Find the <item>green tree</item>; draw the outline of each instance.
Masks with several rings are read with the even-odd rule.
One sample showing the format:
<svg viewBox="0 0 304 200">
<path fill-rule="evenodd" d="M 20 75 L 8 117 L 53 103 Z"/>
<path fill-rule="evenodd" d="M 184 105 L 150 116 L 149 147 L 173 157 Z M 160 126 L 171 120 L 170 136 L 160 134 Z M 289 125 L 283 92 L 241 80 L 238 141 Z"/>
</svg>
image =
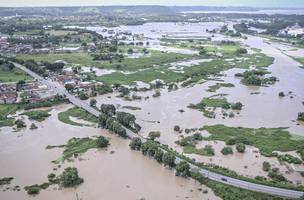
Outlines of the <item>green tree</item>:
<svg viewBox="0 0 304 200">
<path fill-rule="evenodd" d="M 64 187 L 73 187 L 78 185 L 82 183 L 83 181 L 83 179 L 79 177 L 77 169 L 73 167 L 67 167 L 69 168 L 65 168 L 63 172 L 60 176 L 59 180 L 61 185 Z"/>
<path fill-rule="evenodd" d="M 232 104 L 231 107 L 233 110 L 242 110 L 243 104 L 241 102 L 237 102 L 237 103 Z"/>
<path fill-rule="evenodd" d="M 230 147 L 224 147 L 221 151 L 222 154 L 224 155 L 233 154 L 233 149 Z"/>
<path fill-rule="evenodd" d="M 243 143 L 240 143 L 236 144 L 236 150 L 241 153 L 244 153 L 246 148 L 246 147 Z"/>
<path fill-rule="evenodd" d="M 155 152 L 154 157 L 155 160 L 160 163 L 162 162 L 163 154 L 164 154 L 163 150 L 162 150 L 158 148 Z"/>
<path fill-rule="evenodd" d="M 175 165 L 175 159 L 176 159 L 174 155 L 175 154 L 169 153 L 171 152 L 168 152 L 164 153 L 162 160 L 165 166 L 174 167 Z"/>
<path fill-rule="evenodd" d="M 179 132 L 180 130 L 180 126 L 176 125 L 174 127 L 174 131 Z"/>
<path fill-rule="evenodd" d="M 148 141 L 144 143 L 143 143 L 141 147 L 141 150 L 144 155 L 153 156 L 154 156 L 158 148 L 157 144 L 152 141 Z"/>
<path fill-rule="evenodd" d="M 269 162 L 265 161 L 263 163 L 263 168 L 262 166 L 263 171 L 269 171 L 271 168 L 271 166 Z"/>
<path fill-rule="evenodd" d="M 18 119 L 14 122 L 17 127 L 17 128 L 21 128 L 26 127 L 26 126 L 25 122 L 20 119 Z"/>
<path fill-rule="evenodd" d="M 148 137 L 152 140 L 156 140 L 155 139 L 160 137 L 160 132 L 158 131 L 153 131 L 149 132 L 149 133 Z"/>
<path fill-rule="evenodd" d="M 132 139 L 129 145 L 132 150 L 140 150 L 141 148 L 142 143 L 140 138 L 136 137 Z"/>
<path fill-rule="evenodd" d="M 179 176 L 186 177 L 190 176 L 190 168 L 189 164 L 185 161 L 182 161 L 176 165 L 176 175 Z"/>
<path fill-rule="evenodd" d="M 96 142 L 98 147 L 100 148 L 104 148 L 108 146 L 109 145 L 109 141 L 104 137 L 102 136 L 98 136 Z"/>
<path fill-rule="evenodd" d="M 102 104 L 100 108 L 101 112 L 109 116 L 112 116 L 116 114 L 116 109 L 114 105 L 112 104 Z"/>
</svg>

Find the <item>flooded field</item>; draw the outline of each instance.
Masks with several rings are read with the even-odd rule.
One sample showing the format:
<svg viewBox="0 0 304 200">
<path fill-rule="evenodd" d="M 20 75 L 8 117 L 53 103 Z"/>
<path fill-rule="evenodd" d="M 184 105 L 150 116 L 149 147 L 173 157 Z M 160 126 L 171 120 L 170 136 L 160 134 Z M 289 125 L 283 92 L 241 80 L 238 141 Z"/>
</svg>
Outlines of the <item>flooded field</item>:
<svg viewBox="0 0 304 200">
<path fill-rule="evenodd" d="M 1 166 L 0 177 L 8 176 L 15 177 L 11 185 L 19 185 L 21 188 L 28 185 L 37 184 L 41 184 L 47 180 L 47 175 L 52 172 L 58 174 L 67 166 L 74 166 L 78 168 L 80 176 L 84 178 L 84 183 L 75 189 L 62 189 L 57 186 L 52 186 L 46 190 L 42 190 L 37 199 L 77 199 L 75 198 L 84 199 L 146 199 L 200 199 L 204 198 L 208 199 L 217 199 L 209 188 L 208 194 L 204 194 L 197 189 L 207 189 L 191 180 L 173 176 L 175 172 L 163 167 L 156 162 L 144 156 L 139 152 L 135 152 L 130 150 L 128 145 L 130 141 L 113 136 L 106 131 L 91 127 L 79 127 L 67 125 L 60 122 L 57 118 L 57 113 L 72 107 L 69 105 L 61 105 L 54 108 L 51 112 L 52 116 L 39 124 L 39 128 L 35 130 L 22 130 L 17 132 L 5 131 L 0 132 L 1 143 L 0 154 L 0 164 Z M 78 159 L 73 162 L 66 162 L 56 171 L 53 170 L 57 165 L 50 163 L 55 160 L 61 155 L 61 149 L 55 149 L 45 150 L 46 145 L 56 145 L 65 144 L 71 137 L 78 137 L 95 136 L 102 135 L 109 138 L 111 144 L 107 150 L 90 150 Z M 2 199 L 32 199 L 23 190 L 19 192 L 1 190 L 0 195 Z"/>
<path fill-rule="evenodd" d="M 190 135 L 186 133 L 174 131 L 174 126 L 178 125 L 183 129 L 200 128 L 206 125 L 222 124 L 227 126 L 236 127 L 258 128 L 262 127 L 269 128 L 285 127 L 291 133 L 298 136 L 304 136 L 304 124 L 296 120 L 299 112 L 304 110 L 304 71 L 292 57 L 303 57 L 304 50 L 299 48 L 295 49 L 285 44 L 280 44 L 258 37 L 247 35 L 247 39 L 239 38 L 233 38 L 217 33 L 210 33 L 210 30 L 219 29 L 226 23 L 231 30 L 233 22 L 208 22 L 204 23 L 148 23 L 136 26 L 123 26 L 111 28 L 99 27 L 86 27 L 86 29 L 97 32 L 105 37 L 117 37 L 125 36 L 124 42 L 143 42 L 142 46 L 153 50 L 198 56 L 199 50 L 166 46 L 162 39 L 180 40 L 195 39 L 214 41 L 220 41 L 226 39 L 239 42 L 247 47 L 249 54 L 253 54 L 253 48 L 258 49 L 267 56 L 274 58 L 274 62 L 266 69 L 280 81 L 271 86 L 245 86 L 235 74 L 246 70 L 237 68 L 239 63 L 245 62 L 246 58 L 229 58 L 224 60 L 237 67 L 221 72 L 221 76 L 211 77 L 187 87 L 183 87 L 178 83 L 179 89 L 170 91 L 166 88 L 159 89 L 160 96 L 153 97 L 156 90 L 150 89 L 150 85 L 142 81 L 134 81 L 139 89 L 146 87 L 148 91 L 130 93 L 143 98 L 135 100 L 120 98 L 118 91 L 108 94 L 95 96 L 98 108 L 101 104 L 114 104 L 118 110 L 129 112 L 135 115 L 138 123 L 142 128 L 138 134 L 147 137 L 150 131 L 159 131 L 161 135 L 158 141 L 183 154 L 183 149 L 175 142 Z M 210 189 L 192 180 L 175 176 L 174 172 L 138 152 L 129 150 L 129 141 L 112 135 L 108 131 L 98 128 L 93 124 L 74 117 L 68 118 L 76 123 L 88 125 L 81 127 L 64 124 L 58 120 L 57 113 L 68 110 L 72 105 L 64 104 L 55 107 L 50 111 L 51 116 L 42 122 L 35 122 L 38 128 L 34 130 L 22 129 L 17 131 L 11 128 L 0 128 L 0 177 L 15 177 L 11 185 L 18 185 L 22 188 L 27 185 L 40 184 L 46 181 L 49 173 L 60 174 L 65 167 L 70 166 L 77 167 L 80 176 L 84 178 L 84 183 L 76 188 L 64 189 L 54 185 L 40 192 L 36 199 L 56 199 L 60 200 L 71 199 L 93 200 L 102 199 L 138 199 L 142 200 L 183 199 L 219 199 Z M 267 172 L 263 171 L 263 162 L 267 161 L 274 167 L 279 169 L 289 181 L 295 184 L 304 184 L 304 179 L 300 174 L 304 169 L 304 164 L 289 164 L 285 162 L 279 162 L 277 158 L 263 156 L 256 147 L 246 145 L 246 150 L 243 154 L 235 152 L 235 146 L 231 146 L 235 153 L 231 155 L 223 155 L 220 150 L 227 145 L 222 141 L 201 141 L 196 144 L 196 148 L 202 148 L 210 144 L 214 149 L 215 155 L 211 157 L 194 154 L 186 154 L 198 162 L 222 166 L 237 172 L 241 175 L 253 178 L 260 176 L 267 177 Z M 83 137 L 101 135 L 110 139 L 110 146 L 105 150 L 90 150 L 72 162 L 62 163 L 60 167 L 50 162 L 58 159 L 62 153 L 62 149 L 45 149 L 49 145 L 59 145 L 64 144 L 73 137 Z M 216 116 L 212 118 L 205 117 L 201 111 L 189 108 L 189 104 L 197 104 L 204 98 L 216 94 L 224 95 L 228 102 L 241 102 L 244 108 L 240 111 L 232 111 L 236 117 L 226 117 L 221 109 L 215 109 Z M 172 62 L 166 64 L 169 70 L 183 74 L 185 69 L 205 63 L 213 62 L 213 58 L 195 58 Z M 84 74 L 94 72 L 97 77 L 121 72 L 125 76 L 150 69 L 148 67 L 134 71 L 122 71 L 118 69 L 105 69 L 88 66 L 82 66 L 80 72 Z M 18 192 L 9 190 L 5 191 L 0 190 L 0 199 L 33 199 L 23 190 Z M 209 87 L 219 83 L 230 83 L 234 87 L 221 87 L 215 93 L 208 91 Z M 23 118 L 29 128 L 32 122 L 18 111 L 18 118 Z M 139 53 L 126 57 L 135 59 L 146 55 Z M 285 152 L 300 158 L 296 151 Z M 288 94 L 284 98 L 279 96 L 280 91 Z M 64 69 L 69 72 L 73 71 L 72 66 Z M 248 68 L 255 69 L 255 64 Z M 203 131 L 197 131 L 203 135 Z"/>
<path fill-rule="evenodd" d="M 236 87 L 228 88 L 220 88 L 217 93 L 227 94 L 226 99 L 230 102 L 241 102 L 244 106 L 240 114 L 233 118 L 224 118 L 221 111 L 217 111 L 217 118 L 211 119 L 203 116 L 201 112 L 188 108 L 189 104 L 195 104 L 201 101 L 205 97 L 210 97 L 213 93 L 207 92 L 208 87 L 219 81 L 207 81 L 204 83 L 185 88 L 181 88 L 176 91 L 161 90 L 161 96 L 157 98 L 152 98 L 153 91 L 143 92 L 137 92 L 136 95 L 149 98 L 144 100 L 126 101 L 120 98 L 116 98 L 117 94 L 109 95 L 105 95 L 97 97 L 98 105 L 102 103 L 113 103 L 123 110 L 122 106 L 132 106 L 141 108 L 141 110 L 131 111 L 136 117 L 138 122 L 142 127 L 140 134 L 147 136 L 150 131 L 161 131 L 161 136 L 159 141 L 175 148 L 179 148 L 175 143 L 180 136 L 172 129 L 176 124 L 184 128 L 199 128 L 205 125 L 223 124 L 228 126 L 237 127 L 259 128 L 262 127 L 270 128 L 277 127 L 288 127 L 288 130 L 293 134 L 304 136 L 304 128 L 303 124 L 296 121 L 297 115 L 303 109 L 304 93 L 303 87 L 304 83 L 304 70 L 299 68 L 299 64 L 287 55 L 275 44 L 264 42 L 262 38 L 249 36 L 247 40 L 242 40 L 243 43 L 251 48 L 261 49 L 266 55 L 274 58 L 274 62 L 268 69 L 272 75 L 277 77 L 280 80 L 273 85 L 265 87 L 247 86 L 240 83 L 240 79 L 235 77 L 235 74 L 244 70 L 235 68 L 224 72 L 220 80 L 225 83 L 232 83 Z M 271 159 L 257 155 L 251 150 L 243 156 L 234 156 L 227 158 L 217 158 L 211 159 L 200 156 L 195 156 L 196 159 L 226 167 L 252 177 L 265 174 L 261 169 L 261 165 L 264 160 L 271 160 Z M 303 166 L 283 166 L 275 159 L 273 159 L 273 165 L 282 169 L 281 171 L 286 172 L 288 179 L 296 183 L 304 180 L 297 171 L 303 171 Z M 278 93 L 282 92 L 291 94 L 283 98 L 279 98 Z M 173 71 L 177 69 L 180 65 L 174 65 Z M 190 63 L 180 64 L 186 66 Z M 293 168 L 291 174 L 289 168 Z M 247 159 L 257 157 L 256 159 Z M 254 169 L 249 166 L 255 166 Z M 235 164 L 242 163 L 242 165 Z"/>
</svg>

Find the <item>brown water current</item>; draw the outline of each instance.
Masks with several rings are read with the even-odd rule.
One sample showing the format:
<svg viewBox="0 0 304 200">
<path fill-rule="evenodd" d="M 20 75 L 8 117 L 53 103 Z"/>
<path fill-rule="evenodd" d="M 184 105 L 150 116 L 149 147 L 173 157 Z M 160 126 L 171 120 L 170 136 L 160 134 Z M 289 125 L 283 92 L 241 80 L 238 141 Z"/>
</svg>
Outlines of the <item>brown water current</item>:
<svg viewBox="0 0 304 200">
<path fill-rule="evenodd" d="M 176 91 L 169 92 L 165 90 L 161 90 L 161 96 L 157 98 L 152 98 L 153 91 L 137 93 L 141 96 L 151 96 L 146 100 L 128 101 L 115 97 L 117 94 L 110 95 L 111 99 L 106 95 L 97 97 L 99 104 L 104 103 L 113 103 L 119 106 L 131 106 L 140 107 L 142 110 L 128 111 L 136 115 L 138 123 L 142 126 L 141 134 L 147 136 L 150 131 L 161 131 L 160 142 L 167 144 L 177 149 L 175 142 L 179 137 L 177 133 L 172 130 L 175 125 L 179 125 L 183 128 L 199 128 L 205 125 L 223 124 L 229 126 L 255 128 L 266 127 L 270 128 L 277 127 L 289 127 L 288 130 L 292 133 L 304 136 L 304 125 L 296 121 L 298 112 L 304 111 L 304 107 L 302 103 L 304 100 L 304 70 L 298 67 L 299 64 L 274 46 L 266 43 L 259 37 L 248 36 L 247 40 L 241 41 L 252 48 L 257 48 L 262 50 L 266 55 L 274 58 L 274 63 L 268 67 L 272 76 L 276 76 L 280 80 L 274 84 L 267 87 L 255 87 L 242 85 L 239 79 L 234 76 L 235 73 L 245 71 L 241 69 L 233 69 L 226 71 L 221 79 L 227 83 L 233 83 L 236 87 L 228 88 L 220 88 L 216 93 L 224 93 L 229 102 L 241 102 L 244 106 L 237 117 L 223 119 L 222 114 L 218 113 L 216 119 L 205 118 L 200 111 L 187 108 L 188 104 L 200 102 L 203 98 L 215 94 L 206 91 L 210 85 L 214 85 L 217 81 L 210 81 L 187 88 L 181 88 Z M 227 160 L 225 157 L 212 160 L 208 163 L 215 163 L 220 165 L 253 177 L 257 175 L 266 175 L 261 170 L 261 165 L 264 160 L 273 160 L 264 157 L 258 154 L 259 159 L 245 159 L 246 156 L 253 157 L 257 156 L 252 151 L 248 151 L 244 156 L 235 155 L 231 156 Z M 279 168 L 284 172 L 289 168 L 299 171 L 303 170 L 303 165 L 282 165 L 273 159 L 274 165 Z M 290 180 L 296 182 L 303 182 L 303 178 L 296 171 L 293 175 L 286 174 Z M 278 95 L 282 90 L 286 94 L 292 92 L 289 96 L 280 99 Z M 250 170 L 244 169 L 244 165 L 253 166 L 257 165 L 257 167 L 251 167 Z M 206 162 L 209 158 L 200 158 Z M 178 112 L 181 108 L 186 112 Z M 240 161 L 243 164 L 239 165 Z M 252 95 L 257 92 L 258 94 Z"/>
<path fill-rule="evenodd" d="M 52 116 L 40 123 L 36 123 L 39 128 L 35 130 L 26 129 L 14 132 L 6 128 L 0 132 L 0 177 L 15 177 L 10 186 L 18 185 L 22 188 L 28 185 L 45 183 L 47 180 L 47 175 L 52 172 L 58 174 L 67 166 L 72 166 L 77 167 L 80 176 L 84 178 L 84 183 L 76 188 L 68 189 L 63 189 L 56 186 L 51 186 L 47 190 L 43 190 L 34 198 L 27 195 L 23 189 L 19 192 L 10 190 L 6 191 L 0 191 L 0 199 L 10 200 L 31 199 L 59 199 L 57 200 L 80 199 L 84 200 L 111 199 L 155 199 L 218 199 L 211 190 L 189 179 L 180 178 L 175 176 L 173 171 L 163 167 L 155 161 L 142 155 L 140 152 L 131 151 L 128 146 L 129 140 L 119 138 L 110 134 L 106 131 L 101 129 L 90 127 L 81 127 L 73 126 L 61 123 L 57 118 L 57 114 L 68 109 L 71 105 L 55 106 L 51 112 Z M 46 145 L 56 145 L 65 144 L 71 137 L 78 137 L 95 136 L 102 135 L 109 138 L 111 144 L 107 150 L 90 150 L 79 158 L 72 162 L 65 162 L 60 168 L 51 162 L 61 156 L 62 149 L 55 149 L 45 150 Z M 205 194 L 198 190 L 200 188 L 203 190 L 207 189 L 209 193 Z M 52 168 L 58 168 L 55 172 Z"/>
</svg>

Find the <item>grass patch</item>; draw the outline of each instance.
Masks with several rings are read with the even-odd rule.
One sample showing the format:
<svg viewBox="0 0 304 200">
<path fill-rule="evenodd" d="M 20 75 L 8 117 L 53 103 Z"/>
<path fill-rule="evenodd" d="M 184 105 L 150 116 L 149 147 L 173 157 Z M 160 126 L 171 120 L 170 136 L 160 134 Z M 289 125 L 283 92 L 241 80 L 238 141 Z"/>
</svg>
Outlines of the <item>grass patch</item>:
<svg viewBox="0 0 304 200">
<path fill-rule="evenodd" d="M 78 123 L 71 120 L 70 117 L 74 117 L 79 119 L 86 120 L 86 121 L 94 123 L 98 123 L 98 118 L 93 115 L 89 113 L 83 109 L 81 108 L 75 107 L 70 109 L 69 109 L 66 111 L 62 112 L 58 114 L 58 118 L 61 122 L 72 125 L 77 126 L 85 126 L 84 124 Z"/>
<path fill-rule="evenodd" d="M 25 60 L 33 59 L 36 61 L 43 61 L 54 62 L 58 60 L 63 60 L 69 63 L 82 65 L 89 66 L 93 66 L 102 68 L 115 69 L 117 68 L 117 64 L 121 66 L 121 70 L 128 70 L 132 71 L 140 69 L 151 68 L 155 65 L 162 65 L 168 63 L 174 62 L 192 57 L 191 55 L 172 53 L 163 53 L 159 51 L 150 51 L 150 55 L 145 57 L 133 58 L 124 58 L 123 60 L 119 61 L 114 60 L 110 62 L 111 61 L 94 61 L 92 56 L 86 53 L 75 53 L 53 54 L 29 55 L 24 54 L 22 55 L 18 55 L 17 58 Z"/>
<path fill-rule="evenodd" d="M 58 145 L 54 147 L 64 147 L 64 150 L 62 155 L 60 158 L 53 162 L 57 163 L 62 162 L 73 157 L 77 157 L 81 154 L 85 153 L 86 152 L 90 149 L 97 148 L 103 148 L 108 146 L 109 144 L 108 140 L 105 138 L 101 136 L 99 136 L 95 138 L 84 137 L 86 138 L 73 138 L 68 141 L 66 145 Z M 51 149 L 55 146 L 48 146 L 47 149 Z"/>
<path fill-rule="evenodd" d="M 293 59 L 297 61 L 302 65 L 301 68 L 304 68 L 304 57 L 293 57 Z"/>
<path fill-rule="evenodd" d="M 303 137 L 302 139 L 294 140 L 291 134 L 284 128 L 262 128 L 256 129 L 237 127 L 229 127 L 222 125 L 215 125 L 213 126 L 205 126 L 201 129 L 208 131 L 211 135 L 204 139 L 213 140 L 220 140 L 230 144 L 231 140 L 240 141 L 238 140 L 244 141 L 248 141 L 252 145 L 258 148 L 262 154 L 270 157 L 273 151 L 279 151 L 284 152 L 289 151 L 300 150 L 304 148 Z"/>
<path fill-rule="evenodd" d="M 222 87 L 226 87 L 231 88 L 229 87 L 234 87 L 234 85 L 230 83 L 216 83 L 215 85 L 209 86 L 207 91 L 210 92 L 215 92 Z"/>
<path fill-rule="evenodd" d="M 32 80 L 32 78 L 24 72 L 19 69 L 15 68 L 11 70 L 5 70 L 0 67 L 0 82 L 17 82 L 22 80 L 26 81 L 28 80 Z"/>
<path fill-rule="evenodd" d="M 199 149 L 193 146 L 186 146 L 183 148 L 183 152 L 187 154 L 195 154 L 203 156 L 214 156 L 214 150 L 210 145 L 209 147 L 208 145 L 203 148 L 199 148 Z"/>
<path fill-rule="evenodd" d="M 52 110 L 48 109 L 50 110 L 36 110 L 23 113 L 22 115 L 24 115 L 28 116 L 29 119 L 35 120 L 41 122 L 43 121 L 50 116 L 52 115 L 48 113 Z"/>
<path fill-rule="evenodd" d="M 13 114 L 19 109 L 21 108 L 17 105 L 13 104 L 0 104 L 0 127 L 9 126 L 13 126 L 14 124 L 14 120 L 13 118 L 9 118 L 8 115 Z"/>
</svg>

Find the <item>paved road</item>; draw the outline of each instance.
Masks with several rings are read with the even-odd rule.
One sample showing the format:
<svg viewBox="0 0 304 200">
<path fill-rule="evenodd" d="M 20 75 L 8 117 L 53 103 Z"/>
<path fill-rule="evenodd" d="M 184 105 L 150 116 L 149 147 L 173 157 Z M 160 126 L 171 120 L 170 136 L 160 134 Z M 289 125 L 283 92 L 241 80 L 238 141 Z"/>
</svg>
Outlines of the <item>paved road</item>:
<svg viewBox="0 0 304 200">
<path fill-rule="evenodd" d="M 253 191 L 265 193 L 273 195 L 276 195 L 284 197 L 295 198 L 299 198 L 303 196 L 304 192 L 297 191 L 293 190 L 285 189 L 257 184 L 221 175 L 198 167 L 194 165 L 189 163 L 191 168 L 191 170 L 200 172 L 203 176 L 215 181 L 230 185 L 241 188 Z M 69 100 L 73 104 L 78 107 L 80 107 L 84 109 L 90 113 L 98 117 L 100 113 L 95 108 L 90 107 L 88 103 L 77 98 L 73 95 L 69 94 L 64 87 L 57 82 L 45 79 L 23 66 L 17 63 L 14 63 L 16 67 L 17 67 L 24 71 L 47 86 L 52 89 L 56 92 L 61 95 L 65 95 Z M 129 138 L 139 137 L 144 143 L 147 139 L 127 129 L 127 134 Z M 183 159 L 177 158 L 175 163 L 179 163 Z"/>
</svg>

